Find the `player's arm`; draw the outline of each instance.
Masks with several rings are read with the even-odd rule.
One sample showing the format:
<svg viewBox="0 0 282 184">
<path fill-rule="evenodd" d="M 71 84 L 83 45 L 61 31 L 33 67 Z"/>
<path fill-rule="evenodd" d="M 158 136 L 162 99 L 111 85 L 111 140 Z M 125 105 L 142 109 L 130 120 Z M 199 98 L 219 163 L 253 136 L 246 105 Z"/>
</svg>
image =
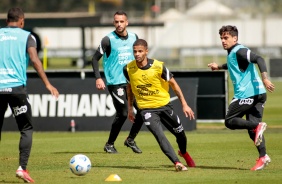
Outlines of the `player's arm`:
<svg viewBox="0 0 282 184">
<path fill-rule="evenodd" d="M 244 58 L 237 61 L 244 62 L 244 60 L 247 64 L 249 63 L 253 63 L 257 64 L 261 74 L 262 80 L 266 88 L 269 92 L 273 92 L 275 88 L 274 84 L 272 84 L 268 77 L 266 64 L 264 59 L 260 56 L 256 54 L 250 50 L 246 48 L 241 48 L 243 49 L 239 49 L 236 54 L 237 54 L 237 58 Z M 243 64 L 239 63 L 237 64 L 241 65 Z"/>
<path fill-rule="evenodd" d="M 129 83 L 127 84 L 127 88 L 128 104 L 128 117 L 130 121 L 134 123 L 135 121 L 134 122 L 135 118 L 133 104 L 134 100 L 134 96 L 131 88 L 131 84 Z"/>
<path fill-rule="evenodd" d="M 125 65 L 123 69 L 123 73 L 127 81 L 127 91 L 128 107 L 128 118 L 130 121 L 134 123 L 135 118 L 133 105 L 134 99 L 134 94 L 133 94 L 131 86 L 129 77 L 127 69 L 127 65 Z"/>
<path fill-rule="evenodd" d="M 163 69 L 161 77 L 165 80 L 168 81 L 169 84 L 173 90 L 175 94 L 176 94 L 182 105 L 183 111 L 186 117 L 190 117 L 190 121 L 192 119 L 195 119 L 194 114 L 194 113 L 190 107 L 188 105 L 185 99 L 181 89 L 180 88 L 178 84 L 173 77 L 173 74 L 164 66 L 163 65 Z"/>
<path fill-rule="evenodd" d="M 269 92 L 273 92 L 275 88 L 274 83 L 273 85 L 271 81 L 270 81 L 268 77 L 266 64 L 264 59 L 261 56 L 257 55 L 254 53 L 250 51 L 250 62 L 255 63 L 257 64 L 259 69 L 261 73 L 262 80 L 266 88 Z"/>
<path fill-rule="evenodd" d="M 214 63 L 210 63 L 209 62 L 208 67 L 210 67 L 212 71 L 217 70 L 227 70 L 228 68 L 228 67 L 227 63 L 221 64 L 223 65 L 218 65 L 217 63 L 213 62 Z"/>
<path fill-rule="evenodd" d="M 183 111 L 186 117 L 190 117 L 190 121 L 192 119 L 195 119 L 194 114 L 194 113 L 190 107 L 188 105 L 186 101 L 182 92 L 182 91 L 177 83 L 174 78 L 171 78 L 169 81 L 169 83 L 174 92 L 178 97 L 182 105 Z"/>
<path fill-rule="evenodd" d="M 107 53 L 108 56 L 110 52 L 110 42 L 108 37 L 107 36 L 102 39 L 101 43 L 96 51 L 93 56 L 92 61 L 92 66 L 96 80 L 96 88 L 99 90 L 104 90 L 105 88 L 106 87 L 104 82 L 101 77 L 99 70 L 99 61 L 102 57 L 104 53 Z"/>
<path fill-rule="evenodd" d="M 31 35 L 30 34 L 28 38 L 27 51 L 29 55 L 30 59 L 34 68 L 37 72 L 39 76 L 45 85 L 46 87 L 55 98 L 57 99 L 59 95 L 59 93 L 56 88 L 52 86 L 47 77 L 45 73 L 41 62 L 39 58 L 38 57 L 36 47 L 36 42 L 35 38 Z"/>
</svg>

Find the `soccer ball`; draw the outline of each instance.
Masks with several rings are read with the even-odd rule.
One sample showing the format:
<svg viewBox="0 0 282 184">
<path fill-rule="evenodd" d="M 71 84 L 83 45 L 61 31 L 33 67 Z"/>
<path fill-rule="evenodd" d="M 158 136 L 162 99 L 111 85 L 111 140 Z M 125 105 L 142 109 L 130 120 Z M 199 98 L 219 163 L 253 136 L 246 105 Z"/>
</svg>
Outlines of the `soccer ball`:
<svg viewBox="0 0 282 184">
<path fill-rule="evenodd" d="M 90 171 L 91 167 L 91 163 L 90 159 L 86 156 L 82 154 L 78 154 L 74 156 L 70 159 L 69 165 L 70 169 L 71 170 L 73 174 L 80 176 L 82 176 L 86 174 Z"/>
</svg>

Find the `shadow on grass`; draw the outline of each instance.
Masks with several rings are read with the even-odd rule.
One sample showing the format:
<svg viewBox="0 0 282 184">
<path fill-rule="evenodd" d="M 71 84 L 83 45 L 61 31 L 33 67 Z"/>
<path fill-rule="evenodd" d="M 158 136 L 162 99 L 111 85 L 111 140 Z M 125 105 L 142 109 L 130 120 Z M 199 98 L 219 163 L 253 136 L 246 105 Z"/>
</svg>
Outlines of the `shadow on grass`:
<svg viewBox="0 0 282 184">
<path fill-rule="evenodd" d="M 210 169 L 215 170 L 213 169 L 220 170 L 249 170 L 247 169 L 240 168 L 234 167 L 229 167 L 213 166 L 209 166 L 197 165 L 197 166 L 193 168 L 189 167 L 186 167 L 189 169 L 187 170 L 192 169 Z M 171 167 L 171 165 L 163 165 L 163 167 Z"/>
<path fill-rule="evenodd" d="M 108 165 L 100 165 L 96 166 L 93 167 L 97 168 L 111 168 L 126 169 L 131 169 L 146 170 L 164 170 L 159 167 L 161 166 L 139 166 L 133 165 L 135 166 L 121 165 L 117 166 L 116 164 L 116 166 Z M 171 169 L 171 166 L 170 167 Z"/>
<path fill-rule="evenodd" d="M 85 152 L 75 151 L 66 151 L 64 152 L 54 152 L 51 154 L 101 154 L 105 153 L 106 154 L 105 152 L 95 152 L 91 151 L 87 152 L 83 151 Z M 118 154 L 120 153 L 116 153 L 114 154 Z"/>
<path fill-rule="evenodd" d="M 233 167 L 228 167 L 214 166 L 196 166 L 196 168 L 205 169 L 211 169 L 215 170 L 213 169 L 224 170 L 250 170 L 248 169 Z"/>
<path fill-rule="evenodd" d="M 11 181 L 1 180 L 0 183 L 23 183 L 23 181 L 22 180 L 16 181 Z"/>
<path fill-rule="evenodd" d="M 163 170 L 163 168 L 168 168 L 166 169 L 171 170 L 172 167 L 173 169 L 173 165 L 166 165 L 148 166 L 126 166 L 120 165 L 121 166 L 106 165 L 93 166 L 93 164 L 92 167 L 101 168 L 111 168 L 128 169 L 147 170 Z M 194 168 L 186 167 L 189 169 L 203 169 L 220 170 L 249 170 L 249 169 L 234 167 L 228 167 L 214 166 L 210 166 L 198 165 Z M 92 154 L 108 154 L 110 153 L 100 152 L 75 152 L 71 151 L 67 152 L 53 152 L 53 154 L 84 154 L 88 155 Z M 120 153 L 116 153 L 112 155 L 115 155 Z M 174 170 L 173 170 L 171 171 L 176 171 Z M 0 182 L 1 184 L 1 180 Z"/>
<path fill-rule="evenodd" d="M 99 166 L 93 166 L 91 167 L 100 168 L 110 168 L 125 169 L 129 169 L 146 170 L 158 170 L 163 171 L 165 167 L 165 170 L 176 172 L 173 168 L 173 165 L 166 165 L 148 166 L 113 166 L 101 165 Z M 203 169 L 220 170 L 248 170 L 248 169 L 232 167 L 228 167 L 214 166 L 197 166 L 194 168 L 189 168 L 188 166 L 188 170 L 193 169 Z"/>
</svg>

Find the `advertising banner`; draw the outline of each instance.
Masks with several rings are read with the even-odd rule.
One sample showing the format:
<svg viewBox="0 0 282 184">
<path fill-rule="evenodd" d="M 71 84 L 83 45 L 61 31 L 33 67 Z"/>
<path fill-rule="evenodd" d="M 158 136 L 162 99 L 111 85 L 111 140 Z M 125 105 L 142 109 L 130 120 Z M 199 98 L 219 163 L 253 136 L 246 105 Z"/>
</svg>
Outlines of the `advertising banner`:
<svg viewBox="0 0 282 184">
<path fill-rule="evenodd" d="M 50 93 L 46 89 L 41 80 L 35 75 L 28 76 L 27 88 L 32 109 L 34 131 L 71 131 L 71 126 L 77 131 L 109 131 L 115 115 L 115 109 L 112 103 L 112 99 L 107 90 L 100 91 L 95 88 L 95 79 L 92 77 L 76 77 L 76 73 L 74 71 L 73 75 L 64 73 L 57 73 L 53 75 L 47 74 L 51 83 L 57 88 L 60 93 L 59 100 L 54 99 Z M 175 78 L 179 84 L 190 107 L 196 112 L 198 82 L 198 78 Z M 184 116 L 181 105 L 176 95 L 171 90 L 171 103 L 173 104 L 175 111 L 179 116 L 183 125 L 186 130 L 192 130 L 196 129 L 196 120 L 190 120 Z M 8 109 L 5 115 L 4 123 L 2 131 L 17 131 L 17 125 L 10 109 Z M 131 123 L 128 119 L 121 130 L 129 130 L 131 127 Z M 144 124 L 141 130 L 147 130 Z"/>
</svg>

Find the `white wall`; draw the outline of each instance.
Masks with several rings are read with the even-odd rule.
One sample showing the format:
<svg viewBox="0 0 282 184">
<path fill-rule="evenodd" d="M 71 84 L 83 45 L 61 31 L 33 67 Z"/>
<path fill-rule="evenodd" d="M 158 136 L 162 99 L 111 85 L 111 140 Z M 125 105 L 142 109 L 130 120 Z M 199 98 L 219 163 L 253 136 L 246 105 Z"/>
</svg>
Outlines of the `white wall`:
<svg viewBox="0 0 282 184">
<path fill-rule="evenodd" d="M 282 47 L 282 19 L 267 19 L 264 27 L 263 20 L 255 19 L 251 19 L 241 20 L 237 19 L 221 20 L 213 20 L 215 21 L 205 20 L 199 21 L 186 18 L 185 20 L 166 22 L 164 27 L 151 28 L 137 27 L 128 27 L 128 30 L 136 33 L 141 38 L 145 38 L 148 42 L 149 46 L 154 47 L 170 48 L 174 47 L 178 48 L 185 47 L 206 47 L 221 46 L 218 31 L 221 26 L 229 24 L 237 26 L 239 31 L 239 43 L 243 44 L 249 47 L 261 47 L 265 45 L 267 47 Z M 43 45 L 44 41 L 44 38 L 48 38 L 49 44 L 46 46 L 51 49 L 77 49 L 81 48 L 81 30 L 78 28 L 37 28 L 33 30 L 40 36 Z M 100 43 L 101 40 L 105 35 L 114 30 L 114 27 L 109 27 L 105 28 L 86 28 L 86 47 L 91 49 L 96 49 Z M 265 44 L 264 41 L 264 28 L 265 26 Z"/>
</svg>

